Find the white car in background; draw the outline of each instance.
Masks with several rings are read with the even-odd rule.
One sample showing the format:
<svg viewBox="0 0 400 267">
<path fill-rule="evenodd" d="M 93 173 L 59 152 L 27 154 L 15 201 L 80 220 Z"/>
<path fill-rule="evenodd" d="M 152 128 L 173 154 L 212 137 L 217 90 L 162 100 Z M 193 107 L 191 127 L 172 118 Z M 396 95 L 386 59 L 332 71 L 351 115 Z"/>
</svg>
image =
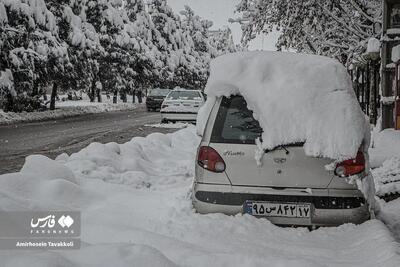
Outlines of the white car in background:
<svg viewBox="0 0 400 267">
<path fill-rule="evenodd" d="M 198 111 L 204 103 L 206 98 L 204 93 L 199 90 L 175 89 L 166 96 L 166 97 L 162 104 L 160 112 L 161 112 L 161 120 L 163 123 L 181 121 L 196 121 Z"/>
</svg>

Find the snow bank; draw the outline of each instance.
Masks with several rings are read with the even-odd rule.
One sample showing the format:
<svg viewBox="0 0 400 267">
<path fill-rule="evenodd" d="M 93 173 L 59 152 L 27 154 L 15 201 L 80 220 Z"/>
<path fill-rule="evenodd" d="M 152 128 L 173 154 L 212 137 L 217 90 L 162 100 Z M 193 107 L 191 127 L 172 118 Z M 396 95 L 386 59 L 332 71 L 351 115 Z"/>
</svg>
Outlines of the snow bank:
<svg viewBox="0 0 400 267">
<path fill-rule="evenodd" d="M 26 158 L 25 164 L 19 173 L 7 174 L 0 176 L 0 210 L 40 210 L 43 208 L 57 210 L 74 209 L 81 208 L 83 203 L 88 203 L 96 198 L 91 194 L 84 194 L 72 171 L 67 167 L 44 156 L 38 155 L 33 155 Z"/>
<path fill-rule="evenodd" d="M 102 103 L 95 102 L 91 103 L 87 101 L 66 101 L 57 103 L 57 109 L 52 111 L 48 110 L 41 112 L 24 112 L 20 113 L 10 112 L 5 112 L 0 108 L 0 125 L 5 124 L 21 122 L 28 122 L 69 117 L 86 114 L 92 114 L 106 112 L 125 110 L 132 110 L 137 108 L 137 104 L 129 103 L 119 103 L 115 104 L 106 102 Z"/>
<path fill-rule="evenodd" d="M 263 148 L 270 149 L 280 144 L 305 141 L 304 149 L 307 155 L 314 156 L 321 156 L 339 160 L 354 157 L 361 144 L 369 142 L 369 126 L 353 92 L 350 78 L 345 68 L 335 60 L 325 57 L 291 53 L 269 52 L 246 52 L 225 55 L 217 58 L 211 64 L 211 72 L 205 91 L 209 98 L 201 112 L 198 132 L 203 133 L 204 119 L 216 97 L 240 94 L 247 100 L 248 108 L 254 112 L 254 116 L 259 122 L 264 131 L 263 136 Z"/>
<path fill-rule="evenodd" d="M 383 196 L 398 193 L 400 193 L 400 132 L 393 129 L 386 129 L 379 132 L 379 129 L 375 129 L 372 134 L 373 138 L 369 150 L 370 160 L 370 165 L 372 169 L 372 174 L 374 178 L 376 191 L 376 195 Z"/>
<path fill-rule="evenodd" d="M 392 233 L 394 233 L 396 239 L 400 241 L 400 198 L 389 202 L 385 202 L 383 199 L 379 200 L 380 207 L 380 211 L 378 214 L 378 218 L 380 219 L 388 226 Z"/>
<path fill-rule="evenodd" d="M 145 138 L 141 137 L 135 137 L 129 142 L 122 145 L 115 143 L 102 144 L 98 143 L 93 143 L 79 152 L 69 156 L 65 154 L 60 155 L 57 160 L 63 163 L 71 169 L 80 171 L 77 175 L 85 178 L 98 179 L 111 183 L 128 185 L 135 188 L 145 188 L 153 190 L 160 187 L 173 186 L 180 182 L 182 178 L 176 176 L 183 173 L 186 179 L 191 179 L 194 162 L 194 158 L 199 139 L 194 133 L 194 126 L 190 125 L 184 131 L 180 131 L 172 135 L 166 135 L 159 133 L 155 133 L 151 134 Z"/>
<path fill-rule="evenodd" d="M 376 196 L 383 196 L 397 193 L 400 194 L 400 157 L 395 157 L 385 161 L 382 166 L 371 171 L 374 178 L 376 191 Z"/>
<path fill-rule="evenodd" d="M 397 244 L 384 224 L 376 219 L 357 226 L 349 224 L 334 228 L 322 228 L 312 232 L 302 228 L 295 229 L 278 227 L 263 219 L 257 219 L 247 215 L 227 216 L 220 214 L 199 215 L 193 212 L 190 197 L 196 150 L 200 141 L 193 125 L 172 134 L 152 134 L 145 138 L 134 138 L 126 144 L 104 144 L 94 143 L 83 150 L 69 156 L 64 154 L 53 160 L 40 156 L 30 156 L 20 173 L 0 175 L 0 210 L 80 210 L 82 214 L 81 232 L 82 248 L 78 250 L 36 251 L 18 250 L 0 251 L 1 264 L 7 266 L 61 266 L 264 266 L 399 266 L 400 260 Z"/>
<path fill-rule="evenodd" d="M 396 157 L 400 158 L 400 131 L 392 129 L 386 129 L 382 131 L 373 134 L 373 139 L 371 145 L 369 149 L 370 161 L 370 167 L 375 168 L 383 165 L 386 160 L 390 160 L 391 158 Z"/>
</svg>

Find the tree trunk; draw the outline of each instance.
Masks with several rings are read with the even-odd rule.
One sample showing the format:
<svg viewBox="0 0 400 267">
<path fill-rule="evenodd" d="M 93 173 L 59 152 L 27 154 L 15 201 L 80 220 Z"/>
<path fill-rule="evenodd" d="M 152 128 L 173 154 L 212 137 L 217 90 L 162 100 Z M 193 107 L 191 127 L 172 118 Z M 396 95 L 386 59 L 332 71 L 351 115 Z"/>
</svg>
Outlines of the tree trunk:
<svg viewBox="0 0 400 267">
<path fill-rule="evenodd" d="M 9 92 L 8 92 L 5 97 L 6 99 L 5 103 L 3 103 L 3 107 L 2 107 L 6 113 L 7 112 L 14 111 L 14 99 L 13 95 Z"/>
<path fill-rule="evenodd" d="M 97 89 L 96 94 L 97 92 L 97 99 L 100 104 L 102 102 L 101 91 L 100 89 Z"/>
<path fill-rule="evenodd" d="M 125 91 L 123 94 L 123 103 L 127 103 L 127 94 Z"/>
<path fill-rule="evenodd" d="M 39 88 L 38 83 L 39 82 L 35 81 L 34 80 L 33 85 L 32 97 L 39 95 Z"/>
<path fill-rule="evenodd" d="M 142 91 L 138 91 L 138 103 L 142 103 Z"/>
<path fill-rule="evenodd" d="M 92 79 L 91 88 L 89 94 L 89 96 L 90 102 L 94 102 L 95 100 L 96 84 L 97 83 L 93 80 Z"/>
<path fill-rule="evenodd" d="M 44 101 L 46 102 L 48 100 L 47 95 L 46 89 L 45 91 L 44 89 L 42 93 Z"/>
<path fill-rule="evenodd" d="M 51 95 L 50 104 L 50 110 L 55 110 L 55 104 L 57 93 L 58 86 L 56 82 L 55 83 L 54 81 Z"/>
<path fill-rule="evenodd" d="M 114 91 L 113 99 L 113 103 L 116 104 L 117 104 L 118 95 L 118 91 Z"/>
<path fill-rule="evenodd" d="M 132 99 L 133 97 L 132 102 L 133 103 L 137 102 L 135 100 L 136 90 L 133 90 L 132 95 Z"/>
</svg>

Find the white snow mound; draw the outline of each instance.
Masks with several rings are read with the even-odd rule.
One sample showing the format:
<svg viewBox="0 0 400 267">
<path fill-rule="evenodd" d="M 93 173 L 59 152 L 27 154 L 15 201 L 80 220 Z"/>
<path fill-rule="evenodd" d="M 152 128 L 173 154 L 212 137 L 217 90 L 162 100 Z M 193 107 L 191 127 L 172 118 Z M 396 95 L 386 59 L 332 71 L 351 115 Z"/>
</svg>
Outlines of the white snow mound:
<svg viewBox="0 0 400 267">
<path fill-rule="evenodd" d="M 205 121 L 216 97 L 240 94 L 246 99 L 248 108 L 254 112 L 254 116 L 259 122 L 264 131 L 262 136 L 264 149 L 271 149 L 278 145 L 296 142 L 305 142 L 304 148 L 307 155 L 312 156 L 319 156 L 341 160 L 354 157 L 359 149 L 360 145 L 369 143 L 369 128 L 365 117 L 358 103 L 352 87 L 351 80 L 346 70 L 338 61 L 326 57 L 293 53 L 269 52 L 240 52 L 221 56 L 212 61 L 210 76 L 205 91 L 209 98 L 199 114 L 198 123 L 199 127 L 198 132 L 203 133 Z"/>
</svg>

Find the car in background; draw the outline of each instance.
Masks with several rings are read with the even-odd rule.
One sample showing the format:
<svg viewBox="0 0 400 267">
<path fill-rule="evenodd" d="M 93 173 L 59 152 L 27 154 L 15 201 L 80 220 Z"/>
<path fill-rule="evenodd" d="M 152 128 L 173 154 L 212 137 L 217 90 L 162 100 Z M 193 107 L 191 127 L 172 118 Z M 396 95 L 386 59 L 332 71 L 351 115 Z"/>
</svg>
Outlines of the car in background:
<svg viewBox="0 0 400 267">
<path fill-rule="evenodd" d="M 153 111 L 158 110 L 161 108 L 162 102 L 163 102 L 165 98 L 171 90 L 170 89 L 166 89 L 154 88 L 156 89 L 152 89 L 148 94 L 146 100 L 146 106 L 148 111 Z"/>
<path fill-rule="evenodd" d="M 173 90 L 168 94 L 163 102 L 160 110 L 162 123 L 181 121 L 185 121 L 196 122 L 197 114 L 200 108 L 204 103 L 206 99 L 205 95 L 202 91 L 198 90 L 194 90 L 180 89 L 181 88 Z"/>
<path fill-rule="evenodd" d="M 332 169 L 325 168 L 334 161 L 327 158 L 306 156 L 302 143 L 284 143 L 272 149 L 263 151 L 262 165 L 257 167 L 255 161 L 256 139 L 261 138 L 263 130 L 247 106 L 245 99 L 239 95 L 229 97 L 219 97 L 210 112 L 197 154 L 192 199 L 195 210 L 200 213 L 221 213 L 232 215 L 243 212 L 258 217 L 263 217 L 278 225 L 292 225 L 312 227 L 325 226 L 334 226 L 346 223 L 362 223 L 370 218 L 370 214 L 368 204 L 363 194 L 356 185 L 347 182 L 346 177 L 352 177 L 365 178 L 368 173 L 368 155 L 362 145 L 355 158 L 336 163 Z"/>
</svg>

